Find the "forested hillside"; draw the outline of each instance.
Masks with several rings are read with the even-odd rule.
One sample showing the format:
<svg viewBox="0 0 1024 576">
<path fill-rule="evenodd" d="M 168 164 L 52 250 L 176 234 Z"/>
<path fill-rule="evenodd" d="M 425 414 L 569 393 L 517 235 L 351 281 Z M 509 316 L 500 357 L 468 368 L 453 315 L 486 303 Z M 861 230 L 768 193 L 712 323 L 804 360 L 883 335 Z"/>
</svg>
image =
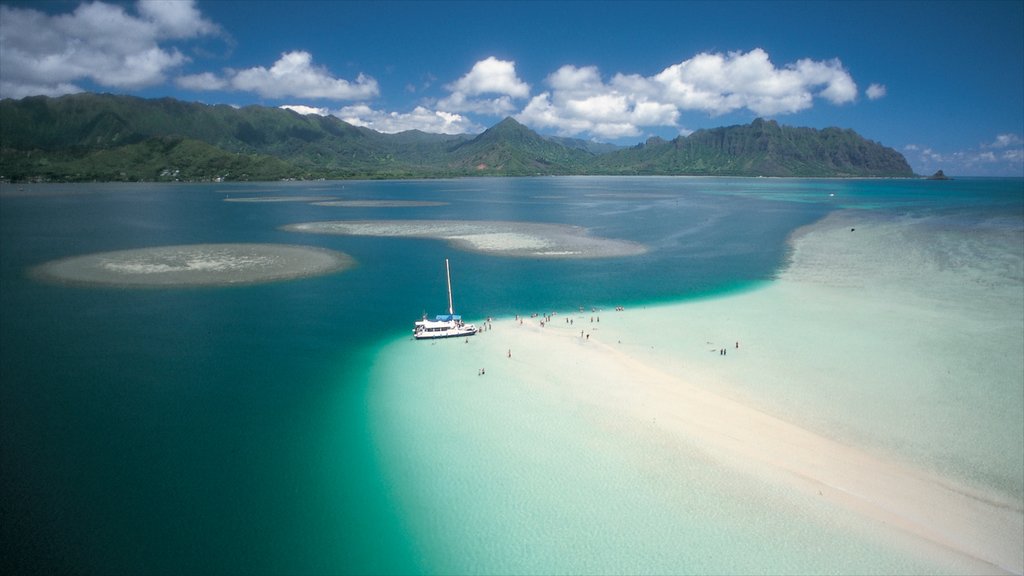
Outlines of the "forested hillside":
<svg viewBox="0 0 1024 576">
<path fill-rule="evenodd" d="M 15 181 L 106 181 L 241 180 L 446 177 L 477 175 L 499 176 L 605 174 L 855 177 L 908 177 L 914 175 L 902 154 L 861 137 L 853 130 L 796 128 L 757 118 L 752 124 L 703 130 L 669 141 L 655 138 L 633 148 L 623 149 L 576 140 L 541 136 L 509 117 L 479 135 L 441 135 L 412 131 L 388 135 L 352 125 L 332 116 L 302 115 L 289 110 L 257 106 L 243 108 L 101 94 L 77 94 L 57 98 L 39 97 L 0 101 L 0 178 Z"/>
</svg>

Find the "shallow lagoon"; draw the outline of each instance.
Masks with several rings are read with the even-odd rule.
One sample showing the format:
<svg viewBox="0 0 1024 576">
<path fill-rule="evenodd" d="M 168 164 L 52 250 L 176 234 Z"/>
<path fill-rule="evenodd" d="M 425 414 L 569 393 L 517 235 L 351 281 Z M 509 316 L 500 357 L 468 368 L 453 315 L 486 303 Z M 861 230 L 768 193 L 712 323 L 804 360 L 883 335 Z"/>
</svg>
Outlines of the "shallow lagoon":
<svg viewBox="0 0 1024 576">
<path fill-rule="evenodd" d="M 1021 181 L 842 181 L 590 177 L 445 181 L 172 185 L 25 185 L 22 190 L 0 187 L 0 355 L 0 467 L 4 476 L 2 540 L 18 545 L 3 563 L 42 571 L 111 572 L 380 573 L 431 572 L 446 565 L 443 539 L 421 533 L 419 516 L 410 516 L 384 479 L 381 462 L 410 469 L 408 482 L 431 482 L 416 465 L 444 466 L 434 455 L 383 453 L 373 430 L 385 413 L 376 412 L 366 386 L 378 348 L 406 335 L 414 318 L 446 308 L 443 258 L 452 258 L 457 310 L 470 318 L 594 306 L 637 305 L 733 291 L 773 278 L 787 259 L 786 236 L 840 206 L 955 215 L 964 206 L 1021 216 Z M 86 289 L 35 282 L 26 272 L 40 263 L 86 254 L 198 243 L 284 243 L 345 252 L 361 263 L 347 272 L 269 284 L 187 290 L 126 290 L 113 286 Z M 344 219 L 530 222 L 584 227 L 595 237 L 627 240 L 648 248 L 642 255 L 582 260 L 507 258 L 463 250 L 441 239 L 297 234 L 282 226 L 339 219 Z M 730 520 L 720 524 L 723 543 L 738 537 L 746 550 L 758 550 L 758 530 L 729 534 Z M 428 206 L 315 206 L 322 201 L 438 202 Z M 691 570 L 715 570 L 717 549 L 691 550 Z M 524 543 L 495 533 L 482 544 L 510 554 Z M 225 196 L 273 197 L 296 201 L 224 202 Z M 621 555 L 614 563 L 587 565 L 595 571 L 630 567 Z M 783 553 L 764 570 L 784 571 L 793 566 Z M 488 510 L 453 510 L 473 517 Z M 523 481 L 544 484 L 543 478 L 526 475 Z"/>
</svg>

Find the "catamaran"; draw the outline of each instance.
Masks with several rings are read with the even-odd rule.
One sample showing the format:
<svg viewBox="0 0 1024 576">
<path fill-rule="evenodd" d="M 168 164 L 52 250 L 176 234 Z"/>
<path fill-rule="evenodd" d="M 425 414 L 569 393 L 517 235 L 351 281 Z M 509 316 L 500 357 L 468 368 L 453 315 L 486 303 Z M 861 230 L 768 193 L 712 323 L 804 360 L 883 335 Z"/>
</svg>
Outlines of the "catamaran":
<svg viewBox="0 0 1024 576">
<path fill-rule="evenodd" d="M 448 294 L 448 300 L 449 306 L 447 315 L 437 315 L 434 320 L 430 320 L 424 315 L 423 319 L 414 323 L 413 335 L 417 339 L 428 339 L 475 335 L 478 331 L 474 324 L 464 324 L 460 315 L 455 315 L 453 308 L 449 260 L 445 259 Z"/>
</svg>

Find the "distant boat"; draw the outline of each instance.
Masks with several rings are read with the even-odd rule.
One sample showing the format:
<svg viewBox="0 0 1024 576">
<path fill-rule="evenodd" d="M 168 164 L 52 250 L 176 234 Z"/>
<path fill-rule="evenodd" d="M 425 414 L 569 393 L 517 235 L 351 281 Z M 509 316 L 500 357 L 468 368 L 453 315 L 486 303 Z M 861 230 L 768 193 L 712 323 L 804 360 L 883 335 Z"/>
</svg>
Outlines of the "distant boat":
<svg viewBox="0 0 1024 576">
<path fill-rule="evenodd" d="M 449 306 L 447 315 L 437 315 L 434 320 L 428 320 L 425 314 L 422 320 L 415 322 L 413 331 L 415 339 L 431 339 L 475 335 L 479 330 L 472 324 L 463 323 L 461 316 L 454 314 L 452 299 L 452 295 L 449 260 L 445 259 Z"/>
</svg>

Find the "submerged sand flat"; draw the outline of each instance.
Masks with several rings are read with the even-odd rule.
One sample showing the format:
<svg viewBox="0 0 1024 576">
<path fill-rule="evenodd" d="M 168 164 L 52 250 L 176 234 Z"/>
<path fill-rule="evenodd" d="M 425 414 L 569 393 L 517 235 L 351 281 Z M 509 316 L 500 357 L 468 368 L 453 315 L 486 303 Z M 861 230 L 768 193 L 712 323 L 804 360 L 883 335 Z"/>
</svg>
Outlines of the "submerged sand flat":
<svg viewBox="0 0 1024 576">
<path fill-rule="evenodd" d="M 474 339 L 435 343 L 399 342 L 384 352 L 378 400 L 386 414 L 401 414 L 382 423 L 406 457 L 393 465 L 396 474 L 417 474 L 404 503 L 423 512 L 409 517 L 442 570 L 506 568 L 582 571 L 583 564 L 560 565 L 567 542 L 595 558 L 630 541 L 636 563 L 612 568 L 629 572 L 781 572 L 1024 573 L 1024 375 L 1024 237 L 1019 217 L 954 226 L 940 218 L 887 218 L 851 211 L 833 215 L 795 235 L 792 263 L 777 281 L 739 295 L 635 310 L 563 311 L 542 324 L 543 317 L 500 320 Z M 491 561 L 445 536 L 451 531 L 498 534 L 517 523 L 523 525 L 531 555 Z M 765 559 L 774 551 L 743 548 L 750 531 L 784 551 L 806 549 L 805 565 L 749 564 L 748 554 Z M 506 510 L 498 525 L 476 514 L 467 494 L 492 490 L 486 482 L 499 482 L 502 494 L 486 496 L 488 505 Z M 749 498 L 747 523 L 729 523 L 732 499 Z M 427 468 L 439 449 L 457 442 L 443 470 Z M 711 547 L 717 558 L 705 559 L 686 552 L 686 544 Z M 693 491 L 724 499 L 706 511 Z M 602 530 L 605 515 L 626 533 Z M 418 386 L 415 374 L 431 373 L 429 385 Z M 645 542 L 664 537 L 679 550 Z M 755 532 L 778 521 L 777 534 Z M 403 409 L 407 396 L 415 394 L 416 404 Z M 398 359 L 410 355 L 415 372 Z M 634 530 L 657 529 L 633 539 Z"/>
<path fill-rule="evenodd" d="M 284 230 L 296 232 L 364 236 L 432 238 L 447 241 L 457 248 L 501 256 L 527 258 L 599 258 L 633 256 L 647 252 L 643 245 L 633 242 L 592 236 L 585 228 L 574 226 L 526 222 L 496 221 L 375 220 L 371 221 L 331 221 L 294 224 L 283 227 Z"/>
<path fill-rule="evenodd" d="M 41 279 L 77 284 L 110 285 L 129 287 L 177 287 L 247 284 L 267 282 L 332 273 L 351 267 L 356 263 L 350 256 L 340 252 L 311 247 L 274 244 L 194 244 L 106 252 L 73 257 L 45 263 L 32 269 L 31 274 Z"/>
<path fill-rule="evenodd" d="M 432 207 L 448 205 L 450 203 L 435 201 L 417 201 L 395 200 L 329 200 L 331 201 L 314 202 L 315 205 L 322 206 L 353 208 L 394 208 L 417 207 Z"/>
<path fill-rule="evenodd" d="M 224 202 L 247 203 L 285 203 L 289 202 L 316 203 L 323 201 L 331 201 L 331 197 L 317 196 L 242 196 L 238 197 L 225 197 Z"/>
</svg>

